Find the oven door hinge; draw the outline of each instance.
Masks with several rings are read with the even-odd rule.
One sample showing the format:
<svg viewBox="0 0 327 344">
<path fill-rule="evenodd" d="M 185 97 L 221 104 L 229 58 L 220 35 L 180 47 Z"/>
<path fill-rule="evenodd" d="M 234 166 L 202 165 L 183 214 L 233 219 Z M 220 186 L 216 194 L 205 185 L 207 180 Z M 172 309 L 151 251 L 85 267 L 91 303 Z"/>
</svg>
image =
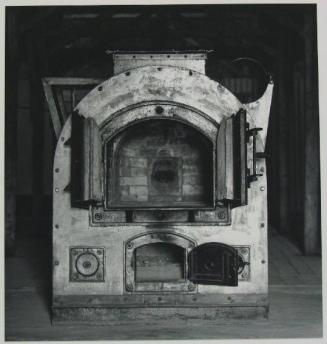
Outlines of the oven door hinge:
<svg viewBox="0 0 327 344">
<path fill-rule="evenodd" d="M 253 128 L 249 129 L 249 123 L 246 123 L 246 128 L 247 126 L 246 133 L 246 139 L 248 144 L 249 142 L 251 135 L 253 139 L 252 146 L 252 152 L 253 156 L 252 163 L 252 173 L 251 175 L 250 170 L 248 167 L 247 172 L 247 183 L 250 188 L 250 184 L 258 179 L 258 177 L 263 176 L 263 174 L 261 173 L 257 173 L 257 160 L 260 159 L 264 159 L 268 157 L 269 155 L 264 152 L 257 152 L 256 149 L 256 140 L 258 133 L 258 132 L 264 130 L 261 128 Z"/>
</svg>

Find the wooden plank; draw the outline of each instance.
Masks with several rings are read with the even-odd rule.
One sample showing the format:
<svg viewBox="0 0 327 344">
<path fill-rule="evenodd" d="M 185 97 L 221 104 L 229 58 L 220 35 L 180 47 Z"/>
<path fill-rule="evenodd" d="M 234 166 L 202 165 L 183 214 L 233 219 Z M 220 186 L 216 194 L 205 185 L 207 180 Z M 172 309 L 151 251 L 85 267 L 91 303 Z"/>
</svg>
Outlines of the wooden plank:
<svg viewBox="0 0 327 344">
<path fill-rule="evenodd" d="M 91 78 L 84 78 L 62 77 L 43 77 L 42 80 L 44 91 L 49 108 L 54 129 L 57 138 L 59 137 L 60 133 L 65 122 L 68 116 L 65 106 L 64 100 L 62 94 L 62 89 L 59 87 L 82 87 L 89 86 L 93 87 L 103 82 L 103 79 Z M 75 108 L 75 88 L 72 91 L 72 107 Z M 57 86 L 57 91 L 55 92 L 53 87 Z M 55 98 L 58 100 L 56 104 Z"/>
<path fill-rule="evenodd" d="M 62 123 L 55 101 L 54 96 L 51 85 L 48 81 L 48 78 L 42 78 L 42 80 L 45 96 L 48 104 L 51 117 L 56 137 L 59 138 L 61 130 L 62 130 Z"/>
<path fill-rule="evenodd" d="M 305 13 L 305 34 L 304 38 L 305 56 L 305 128 L 306 134 L 304 137 L 305 143 L 304 192 L 304 250 L 306 254 L 312 254 L 321 252 L 321 241 L 320 204 L 320 167 L 319 144 L 319 119 L 318 96 L 318 78 L 316 32 L 316 14 L 315 9 L 311 9 Z"/>
<path fill-rule="evenodd" d="M 68 77 L 46 77 L 42 79 L 47 83 L 47 84 L 55 86 L 86 86 L 90 85 L 91 86 L 95 86 L 103 82 L 106 79 L 92 78 L 88 78 Z"/>
<path fill-rule="evenodd" d="M 5 145 L 2 143 L 5 148 L 5 241 L 6 253 L 11 255 L 15 253 L 16 221 L 16 190 L 17 144 L 16 140 L 17 132 L 17 114 L 18 68 L 17 69 L 18 61 L 18 29 L 16 15 L 14 11 L 6 11 L 6 62 L 5 85 L 5 131 L 1 133 L 5 135 Z"/>
<path fill-rule="evenodd" d="M 68 117 L 68 116 L 65 103 L 63 96 L 63 90 L 60 88 L 56 88 L 56 91 L 55 91 L 58 104 L 58 105 L 60 109 L 60 114 L 62 118 L 61 119 L 61 125 L 63 126 L 66 121 Z"/>
</svg>

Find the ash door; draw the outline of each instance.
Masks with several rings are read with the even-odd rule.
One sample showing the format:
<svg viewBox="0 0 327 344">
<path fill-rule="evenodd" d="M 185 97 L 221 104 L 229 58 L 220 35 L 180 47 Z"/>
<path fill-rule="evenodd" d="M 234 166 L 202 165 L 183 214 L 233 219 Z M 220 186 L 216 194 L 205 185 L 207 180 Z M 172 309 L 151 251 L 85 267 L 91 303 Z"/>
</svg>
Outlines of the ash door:
<svg viewBox="0 0 327 344">
<path fill-rule="evenodd" d="M 188 275 L 188 279 L 192 282 L 196 284 L 218 285 L 231 286 L 238 286 L 238 253 L 233 247 L 219 243 L 207 243 L 196 247 L 188 254 L 188 264 L 189 268 Z"/>
</svg>

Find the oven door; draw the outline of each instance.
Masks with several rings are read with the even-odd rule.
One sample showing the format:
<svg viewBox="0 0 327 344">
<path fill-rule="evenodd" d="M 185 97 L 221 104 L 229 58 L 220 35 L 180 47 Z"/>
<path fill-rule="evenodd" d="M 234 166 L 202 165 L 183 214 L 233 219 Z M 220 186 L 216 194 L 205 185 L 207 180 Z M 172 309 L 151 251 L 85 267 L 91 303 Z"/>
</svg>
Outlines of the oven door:
<svg viewBox="0 0 327 344">
<path fill-rule="evenodd" d="M 206 243 L 198 246 L 191 250 L 188 255 L 188 279 L 195 284 L 217 285 L 230 286 L 238 286 L 238 270 L 239 260 L 237 250 L 230 246 L 220 243 L 213 242 L 211 243 Z"/>
</svg>

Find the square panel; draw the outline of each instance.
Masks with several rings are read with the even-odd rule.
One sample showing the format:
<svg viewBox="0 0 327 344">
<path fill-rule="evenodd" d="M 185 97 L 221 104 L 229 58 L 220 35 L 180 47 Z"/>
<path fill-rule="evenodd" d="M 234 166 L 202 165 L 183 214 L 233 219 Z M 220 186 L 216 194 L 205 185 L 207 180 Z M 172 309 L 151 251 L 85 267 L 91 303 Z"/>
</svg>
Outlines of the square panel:
<svg viewBox="0 0 327 344">
<path fill-rule="evenodd" d="M 104 282 L 104 277 L 105 273 L 104 266 L 105 256 L 105 252 L 104 248 L 96 247 L 70 247 L 70 282 Z"/>
<path fill-rule="evenodd" d="M 250 279 L 250 246 L 235 246 L 234 247 L 237 251 L 239 256 L 239 260 L 238 279 L 240 281 L 249 281 Z"/>
</svg>

